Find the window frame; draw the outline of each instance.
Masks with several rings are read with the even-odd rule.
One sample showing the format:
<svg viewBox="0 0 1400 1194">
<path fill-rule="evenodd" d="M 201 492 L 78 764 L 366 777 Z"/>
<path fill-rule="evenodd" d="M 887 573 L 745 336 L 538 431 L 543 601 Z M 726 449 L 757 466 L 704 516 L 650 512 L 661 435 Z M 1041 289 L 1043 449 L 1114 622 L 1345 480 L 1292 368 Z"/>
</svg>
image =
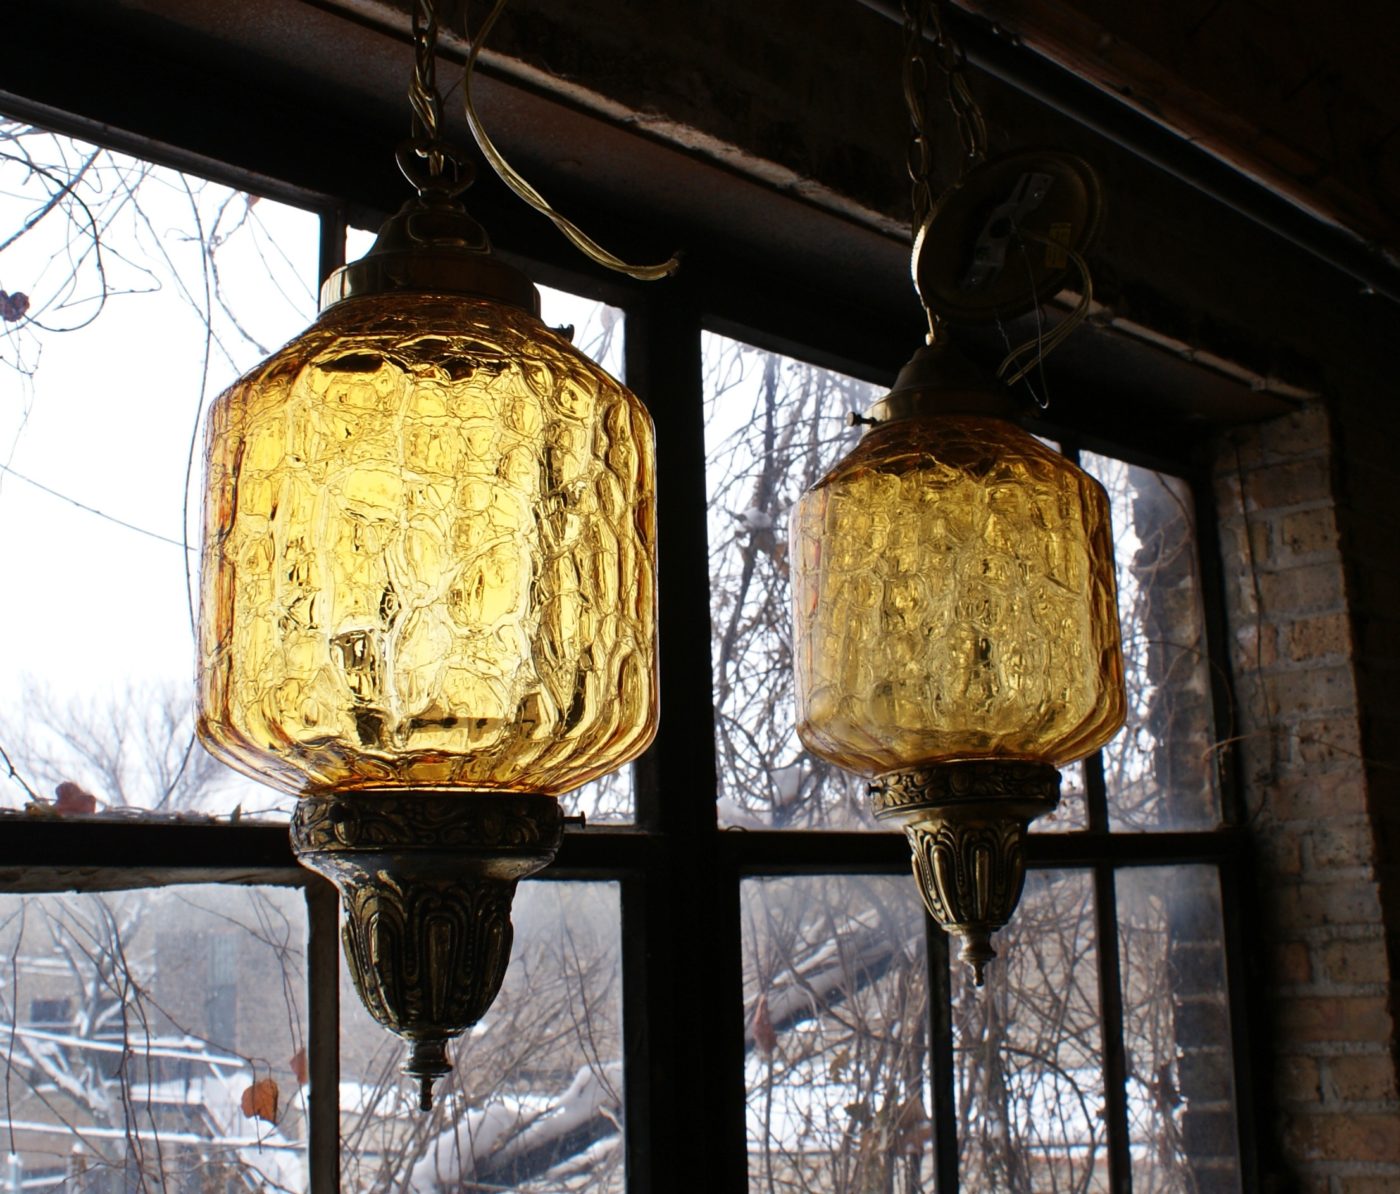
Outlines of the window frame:
<svg viewBox="0 0 1400 1194">
<path fill-rule="evenodd" d="M 527 264 L 536 280 L 619 306 L 625 313 L 625 380 L 649 405 L 657 427 L 663 719 L 656 743 L 635 766 L 635 825 L 569 828 L 556 862 L 533 881 L 604 880 L 620 884 L 627 1186 L 629 1194 L 672 1190 L 674 1158 L 684 1155 L 696 1188 L 743 1189 L 747 1183 L 740 893 L 744 879 L 774 875 L 906 874 L 908 849 L 899 832 L 725 830 L 717 822 L 710 635 L 710 619 L 701 338 L 709 330 L 887 385 L 910 344 L 887 329 L 861 338 L 869 320 L 843 326 L 844 312 L 821 296 L 791 294 L 770 278 L 735 288 L 724 270 L 696 270 L 654 289 L 583 270 L 562 246 Z M 338 896 L 329 884 L 296 865 L 283 826 L 43 819 L 6 815 L 0 842 L 0 889 L 8 893 L 115 890 L 192 882 L 291 885 L 305 889 L 308 914 L 309 1189 L 316 1194 L 339 1190 L 339 985 Z M 1090 821 L 1087 830 L 1030 836 L 1028 866 L 1090 870 L 1095 885 L 1105 1089 L 1122 1093 L 1126 1080 L 1113 875 L 1121 868 L 1206 863 L 1220 873 L 1236 1091 L 1241 1186 L 1252 1189 L 1258 1175 L 1256 1094 L 1248 1086 L 1258 1004 L 1245 946 L 1255 924 L 1251 846 L 1227 749 L 1219 830 L 1165 833 L 1109 832 L 1102 763 L 1084 767 Z M 1057 425 L 1032 426 L 1075 450 L 1089 449 L 1185 478 L 1194 498 L 1218 741 L 1228 742 L 1229 676 L 1214 505 L 1207 476 L 1187 450 L 1157 454 Z M 137 137 L 125 137 L 3 96 L 0 107 L 17 116 L 319 213 L 321 277 L 342 262 L 348 203 L 375 205 L 363 194 L 334 199 Z M 959 1187 L 948 939 L 927 920 L 936 1190 L 948 1194 Z M 1116 1192 L 1131 1189 L 1126 1097 L 1107 1098 L 1110 1185 Z"/>
</svg>

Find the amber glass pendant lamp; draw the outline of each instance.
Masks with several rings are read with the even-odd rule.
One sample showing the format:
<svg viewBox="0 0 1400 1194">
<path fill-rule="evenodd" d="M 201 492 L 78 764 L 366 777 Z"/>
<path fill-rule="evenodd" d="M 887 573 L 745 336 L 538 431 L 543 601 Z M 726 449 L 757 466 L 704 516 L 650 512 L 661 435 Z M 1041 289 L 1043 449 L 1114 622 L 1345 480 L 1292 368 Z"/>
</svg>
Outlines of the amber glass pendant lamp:
<svg viewBox="0 0 1400 1194">
<path fill-rule="evenodd" d="M 812 753 L 870 778 L 874 816 L 904 823 L 921 889 L 934 920 L 962 939 L 961 955 L 981 984 L 993 933 L 1010 919 L 1024 879 L 1024 836 L 1030 820 L 1057 807 L 1060 767 L 1104 745 L 1123 723 L 1125 704 L 1107 495 L 1096 481 L 1007 419 L 1013 405 L 981 379 L 947 341 L 919 351 L 872 413 L 874 424 L 858 446 L 804 494 L 791 516 L 798 734 Z"/>
<path fill-rule="evenodd" d="M 412 1044 L 405 1070 L 419 1081 L 425 1110 L 434 1080 L 449 1069 L 444 1044 L 481 1018 L 500 987 L 511 949 L 510 905 L 516 882 L 550 862 L 562 837 L 558 796 L 637 757 L 656 729 L 654 451 L 651 419 L 637 398 L 539 319 L 539 293 L 523 274 L 491 255 L 488 238 L 458 201 L 469 168 L 438 140 L 432 7 L 419 3 L 414 101 L 421 136 L 399 150 L 400 165 L 418 192 L 384 226 L 368 255 L 329 277 L 315 324 L 236 383 L 213 404 L 208 426 L 198 699 L 200 740 L 234 769 L 299 796 L 291 828 L 300 861 L 334 880 L 343 892 L 347 962 L 370 1013 Z"/>
<path fill-rule="evenodd" d="M 921 891 L 932 918 L 962 941 L 960 954 L 981 986 L 994 932 L 1009 921 L 1024 883 L 1027 824 L 1058 805 L 1060 767 L 1102 747 L 1123 724 L 1126 706 L 1108 499 L 1098 482 L 1014 423 L 1022 407 L 1005 384 L 974 366 L 954 345 L 943 321 L 994 321 L 1024 312 L 1063 288 L 1071 266 L 1079 270 L 1083 294 L 1073 317 L 1007 356 L 1003 374 L 1031 347 L 1038 363 L 1087 311 L 1092 286 L 1082 254 L 1099 224 L 1098 178 L 1083 160 L 1053 150 L 1021 151 L 985 161 L 986 129 L 934 0 L 906 4 L 905 90 L 913 126 L 914 280 L 930 326 L 927 341 L 904 368 L 890 393 L 859 421 L 870 427 L 860 444 L 804 494 L 790 516 L 798 734 L 813 754 L 869 778 L 873 815 L 905 826 Z M 963 170 L 935 204 L 929 196 L 929 138 L 924 105 L 930 48 L 943 73 L 964 152 Z"/>
</svg>

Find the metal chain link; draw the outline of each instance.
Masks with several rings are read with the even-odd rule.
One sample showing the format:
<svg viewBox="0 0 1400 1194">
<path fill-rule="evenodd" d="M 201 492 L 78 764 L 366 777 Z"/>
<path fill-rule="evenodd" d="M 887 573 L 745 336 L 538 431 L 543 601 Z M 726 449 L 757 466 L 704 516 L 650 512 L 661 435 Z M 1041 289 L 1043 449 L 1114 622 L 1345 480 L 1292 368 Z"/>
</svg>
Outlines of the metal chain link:
<svg viewBox="0 0 1400 1194">
<path fill-rule="evenodd" d="M 947 103 L 952 112 L 963 155 L 954 184 L 961 181 L 969 169 L 986 159 L 988 135 L 985 120 L 965 76 L 966 55 L 959 43 L 946 31 L 943 17 L 945 0 L 903 0 L 905 53 L 902 85 L 913 131 L 907 154 L 907 167 L 912 186 L 913 225 L 916 236 L 933 207 L 931 183 L 932 149 L 928 123 L 929 57 L 925 31 L 931 32 L 932 58 L 945 77 Z"/>
<path fill-rule="evenodd" d="M 408 95 L 414 116 L 414 137 L 425 144 L 420 152 L 426 158 L 430 175 L 434 177 L 440 176 L 444 168 L 444 156 L 439 147 L 442 118 L 442 101 L 436 86 L 436 55 L 439 27 L 439 16 L 435 0 L 416 0 L 412 17 L 412 26 L 415 60 Z"/>
<path fill-rule="evenodd" d="M 945 0 L 927 0 L 927 20 L 932 31 L 936 62 L 946 77 L 948 103 L 954 115 L 959 139 L 964 155 L 958 174 L 959 182 L 969 168 L 985 160 L 988 138 L 985 120 L 968 84 L 964 71 L 966 56 L 962 47 L 945 29 L 943 20 Z"/>
<path fill-rule="evenodd" d="M 907 151 L 907 168 L 911 184 L 911 203 L 913 215 L 913 232 L 916 237 L 932 210 L 932 194 L 930 182 L 932 151 L 928 129 L 927 98 L 929 87 L 928 66 L 925 54 L 924 0 L 903 0 L 904 34 L 904 49 L 903 90 L 913 132 Z"/>
</svg>

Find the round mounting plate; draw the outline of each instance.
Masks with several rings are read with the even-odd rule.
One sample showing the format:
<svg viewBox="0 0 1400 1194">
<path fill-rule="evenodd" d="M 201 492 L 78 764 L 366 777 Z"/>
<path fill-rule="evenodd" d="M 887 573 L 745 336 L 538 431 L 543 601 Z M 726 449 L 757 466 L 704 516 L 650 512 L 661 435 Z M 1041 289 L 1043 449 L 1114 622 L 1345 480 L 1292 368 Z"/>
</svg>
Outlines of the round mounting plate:
<svg viewBox="0 0 1400 1194">
<path fill-rule="evenodd" d="M 1033 149 L 1014 152 L 979 164 L 937 204 L 915 239 L 912 267 L 918 293 L 936 314 L 954 321 L 989 321 L 1017 316 L 1060 291 L 1074 269 L 1062 246 L 1083 254 L 1099 229 L 1102 212 L 1102 194 L 1098 176 L 1086 161 L 1056 150 Z"/>
</svg>

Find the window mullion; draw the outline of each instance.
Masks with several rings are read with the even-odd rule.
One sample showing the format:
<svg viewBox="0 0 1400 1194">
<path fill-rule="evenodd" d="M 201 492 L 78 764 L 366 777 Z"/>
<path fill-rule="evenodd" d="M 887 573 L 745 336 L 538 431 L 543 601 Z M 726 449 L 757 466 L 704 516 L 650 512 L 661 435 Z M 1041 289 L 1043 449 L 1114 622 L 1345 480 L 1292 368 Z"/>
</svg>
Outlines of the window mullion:
<svg viewBox="0 0 1400 1194">
<path fill-rule="evenodd" d="M 332 884 L 311 876 L 306 889 L 308 931 L 306 952 L 307 964 L 308 1072 L 309 1082 L 307 1143 L 310 1194 L 337 1194 L 340 1189 L 340 1047 L 339 998 L 340 982 L 339 899 Z"/>
<path fill-rule="evenodd" d="M 318 268 L 319 276 L 315 281 L 318 288 L 323 283 L 332 271 L 346 263 L 346 238 L 348 226 L 343 206 L 321 212 Z"/>
<path fill-rule="evenodd" d="M 629 1187 L 633 1192 L 672 1189 L 681 1165 L 692 1189 L 741 1190 L 745 1184 L 744 1037 L 738 870 L 719 850 L 716 822 L 716 773 L 710 667 L 708 563 L 700 309 L 679 280 L 627 312 L 627 383 L 649 405 L 657 430 L 660 639 L 664 714 L 654 746 L 636 765 L 637 821 L 656 834 L 647 850 L 639 891 L 627 895 L 624 964 L 631 973 L 625 981 L 624 1033 L 629 1049 L 641 1049 L 642 1057 L 629 1062 L 630 1075 L 645 1066 L 645 1086 L 627 1093 L 630 1108 L 637 1093 L 648 1099 L 645 1111 L 636 1117 L 649 1138 L 629 1142 Z M 646 1003 L 634 1006 L 639 989 Z M 645 967 L 643 986 L 635 968 Z"/>
<path fill-rule="evenodd" d="M 1104 1069 L 1105 1107 L 1111 1189 L 1117 1194 L 1131 1194 L 1132 1180 L 1127 1109 L 1127 1067 L 1123 1029 L 1123 1002 L 1120 972 L 1117 905 L 1114 872 L 1111 866 L 1102 864 L 1094 867 L 1099 995 Z"/>
<path fill-rule="evenodd" d="M 956 1095 L 956 1071 L 952 1019 L 952 996 L 948 937 L 926 913 L 925 918 L 926 961 L 928 970 L 929 1048 L 928 1062 L 930 1075 L 935 1169 L 935 1189 L 938 1194 L 958 1194 L 960 1177 Z"/>
</svg>

